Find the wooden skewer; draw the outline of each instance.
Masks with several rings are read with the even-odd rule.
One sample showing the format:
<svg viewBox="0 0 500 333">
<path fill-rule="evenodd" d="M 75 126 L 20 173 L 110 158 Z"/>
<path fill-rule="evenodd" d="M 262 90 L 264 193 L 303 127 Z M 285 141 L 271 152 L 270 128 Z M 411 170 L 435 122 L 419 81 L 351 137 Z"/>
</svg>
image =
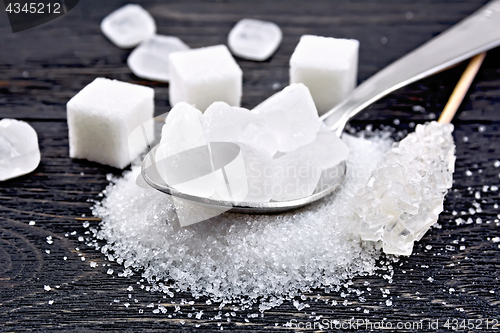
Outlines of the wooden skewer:
<svg viewBox="0 0 500 333">
<path fill-rule="evenodd" d="M 438 120 L 439 123 L 449 123 L 453 118 L 458 108 L 462 102 L 484 59 L 486 55 L 486 51 L 473 57 L 462 75 L 448 101 L 441 115 Z"/>
</svg>

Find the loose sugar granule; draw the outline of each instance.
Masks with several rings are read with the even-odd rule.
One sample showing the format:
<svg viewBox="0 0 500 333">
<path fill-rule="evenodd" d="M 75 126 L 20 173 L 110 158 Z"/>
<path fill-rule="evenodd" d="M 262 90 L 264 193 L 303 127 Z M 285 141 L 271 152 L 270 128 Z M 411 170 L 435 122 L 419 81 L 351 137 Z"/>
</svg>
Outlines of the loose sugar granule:
<svg viewBox="0 0 500 333">
<path fill-rule="evenodd" d="M 345 280 L 354 276 L 374 273 L 380 252 L 376 244 L 361 242 L 347 216 L 351 214 L 348 204 L 355 193 L 365 185 L 372 171 L 384 157 L 392 142 L 387 131 L 368 138 L 343 135 L 351 151 L 347 164 L 347 175 L 339 190 L 319 202 L 295 211 L 272 215 L 223 214 L 208 221 L 187 227 L 181 228 L 175 218 L 174 206 L 170 197 L 155 190 L 142 188 L 136 185 L 136 180 L 140 173 L 140 166 L 134 166 L 120 178 L 115 178 L 106 190 L 106 198 L 93 208 L 94 215 L 103 219 L 96 237 L 107 241 L 100 251 L 107 256 L 112 255 L 115 260 L 126 268 L 140 272 L 147 281 L 154 286 L 152 290 L 170 291 L 162 282 L 172 279 L 175 283 L 169 287 L 175 291 L 189 291 L 194 297 L 207 295 L 212 301 L 248 304 L 259 302 L 261 311 L 282 304 L 285 299 L 291 299 L 300 293 L 317 287 L 340 286 Z"/>
</svg>

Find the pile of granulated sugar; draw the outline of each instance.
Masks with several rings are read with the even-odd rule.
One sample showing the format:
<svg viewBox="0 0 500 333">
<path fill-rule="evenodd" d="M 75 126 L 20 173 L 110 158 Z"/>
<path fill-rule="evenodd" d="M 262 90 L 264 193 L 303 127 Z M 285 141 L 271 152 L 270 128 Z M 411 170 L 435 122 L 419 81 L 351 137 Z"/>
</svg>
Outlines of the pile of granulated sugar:
<svg viewBox="0 0 500 333">
<path fill-rule="evenodd" d="M 352 222 L 346 217 L 353 214 L 348 204 L 355 193 L 366 184 L 371 172 L 384 157 L 392 143 L 389 132 L 371 133 L 370 137 L 343 135 L 351 151 L 347 164 L 347 176 L 339 191 L 319 202 L 291 212 L 273 215 L 224 214 L 205 222 L 182 228 L 174 220 L 175 215 L 170 197 L 153 189 L 145 189 L 136 185 L 136 179 L 139 175 L 140 167 L 135 166 L 121 177 L 113 179 L 113 183 L 105 190 L 106 198 L 93 209 L 94 215 L 103 219 L 95 236 L 108 242 L 99 250 L 124 265 L 126 274 L 139 273 L 154 285 L 153 289 L 172 295 L 172 291 L 189 291 L 194 297 L 205 296 L 216 302 L 239 304 L 242 308 L 257 302 L 261 311 L 280 305 L 286 299 L 292 299 L 301 293 L 317 287 L 335 288 L 353 276 L 373 274 L 381 251 L 374 243 L 360 241 Z"/>
</svg>

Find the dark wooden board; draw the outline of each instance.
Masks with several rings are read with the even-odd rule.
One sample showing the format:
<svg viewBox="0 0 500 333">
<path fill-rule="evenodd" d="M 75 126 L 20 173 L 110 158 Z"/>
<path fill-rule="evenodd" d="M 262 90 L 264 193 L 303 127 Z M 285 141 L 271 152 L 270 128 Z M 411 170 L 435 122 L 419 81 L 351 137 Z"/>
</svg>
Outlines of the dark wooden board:
<svg viewBox="0 0 500 333">
<path fill-rule="evenodd" d="M 188 294 L 177 293 L 174 300 L 136 288 L 133 292 L 126 291 L 128 286 L 135 285 L 139 277 L 125 278 L 106 274 L 107 267 L 90 268 L 89 262 L 108 263 L 102 255 L 77 239 L 86 232 L 81 222 L 89 220 L 94 228 L 100 223 L 91 217 L 89 199 L 99 200 L 98 194 L 107 186 L 106 173 L 121 174 L 119 170 L 88 162 L 69 159 L 65 103 L 95 77 L 102 76 L 154 87 L 156 95 L 156 114 L 169 111 L 168 84 L 146 81 L 132 75 L 125 62 L 130 51 L 116 48 L 100 32 L 99 24 L 103 17 L 127 2 L 114 0 L 82 0 L 70 13 L 45 25 L 13 34 L 9 28 L 6 13 L 0 13 L 0 118 L 8 117 L 27 120 L 39 134 L 42 161 L 36 171 L 26 176 L 0 183 L 0 331 L 55 331 L 59 330 L 88 331 L 104 330 L 155 331 L 167 329 L 194 330 L 198 324 L 202 330 L 221 330 L 216 321 L 206 320 L 219 312 L 215 305 L 207 306 L 204 298 L 194 299 Z M 290 302 L 266 312 L 263 317 L 247 319 L 256 309 L 237 313 L 230 323 L 222 319 L 222 328 L 243 331 L 284 330 L 283 324 L 293 319 L 312 322 L 317 315 L 327 319 L 369 319 L 374 322 L 424 321 L 423 331 L 437 331 L 428 327 L 427 317 L 439 321 L 439 331 L 445 331 L 445 320 L 480 319 L 485 331 L 487 319 L 500 321 L 500 247 L 490 239 L 500 236 L 498 209 L 493 206 L 500 203 L 499 191 L 481 193 L 482 211 L 472 218 L 482 217 L 482 224 L 457 225 L 454 220 L 460 216 L 467 219 L 476 192 L 486 185 L 500 185 L 500 169 L 494 166 L 500 155 L 500 48 L 490 51 L 454 121 L 457 158 L 454 188 L 448 195 L 439 222 L 442 228 L 434 228 L 418 243 L 412 256 L 395 264 L 392 284 L 380 276 L 360 277 L 353 280 L 352 286 L 364 290 L 365 303 L 352 293 L 344 299 L 339 292 L 314 291 L 311 295 L 330 300 L 330 304 L 309 300 L 310 308 L 298 312 Z M 288 81 L 288 60 L 301 34 L 312 34 L 360 39 L 359 81 L 363 81 L 375 72 L 456 23 L 487 2 L 483 0 L 454 0 L 438 2 L 428 0 L 248 1 L 140 1 L 156 18 L 159 33 L 178 36 L 193 48 L 226 42 L 228 32 L 239 18 L 250 17 L 274 21 L 282 28 L 284 36 L 281 46 L 270 60 L 260 63 L 237 59 L 244 72 L 244 95 L 242 105 L 251 108 L 274 92 L 273 85 L 285 86 Z M 391 125 L 396 118 L 400 120 L 397 130 L 409 129 L 410 122 L 422 123 L 439 114 L 464 68 L 463 64 L 405 87 L 379 101 L 352 121 L 353 127 Z M 182 314 L 167 318 L 174 312 L 171 303 L 179 303 L 183 299 L 196 302 L 194 307 L 205 312 L 200 321 Z M 165 302 L 168 315 L 153 314 L 147 304 Z M 413 111 L 413 105 L 425 106 L 426 112 Z M 384 298 L 379 288 L 389 289 L 390 295 Z M 46 236 L 54 238 L 54 244 L 48 246 Z M 46 293 L 43 285 L 49 285 L 54 289 Z M 371 292 L 366 291 L 365 281 L 370 282 Z M 385 300 L 392 298 L 393 306 L 387 306 Z M 109 262 L 112 268 L 119 269 L 118 264 Z M 484 132 L 477 131 L 482 124 L 486 127 Z M 339 304 L 332 307 L 331 300 L 337 300 Z M 465 175 L 467 170 L 474 171 L 472 176 Z"/>
</svg>

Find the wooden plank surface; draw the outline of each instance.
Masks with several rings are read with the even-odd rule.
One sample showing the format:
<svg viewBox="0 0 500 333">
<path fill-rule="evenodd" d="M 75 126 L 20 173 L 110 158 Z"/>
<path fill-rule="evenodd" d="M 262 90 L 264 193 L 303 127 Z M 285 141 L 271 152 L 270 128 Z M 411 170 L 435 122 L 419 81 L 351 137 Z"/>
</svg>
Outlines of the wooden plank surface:
<svg viewBox="0 0 500 333">
<path fill-rule="evenodd" d="M 457 158 L 454 188 L 448 195 L 439 222 L 441 227 L 432 229 L 417 245 L 412 256 L 395 265 L 391 284 L 380 275 L 353 279 L 351 287 L 365 289 L 364 302 L 351 293 L 344 299 L 339 292 L 314 291 L 311 295 L 338 301 L 337 307 L 310 299 L 308 311 L 298 311 L 288 302 L 258 318 L 247 318 L 255 309 L 238 313 L 231 320 L 209 321 L 220 311 L 214 306 L 205 304 L 206 299 L 193 299 L 189 294 L 177 293 L 173 300 L 139 289 L 129 292 L 126 288 L 139 282 L 139 277 L 127 278 L 107 275 L 104 267 L 90 268 L 89 261 L 109 264 L 117 270 L 119 266 L 78 240 L 86 231 L 81 222 L 89 220 L 94 228 L 99 222 L 91 218 L 89 199 L 100 200 L 99 193 L 107 186 L 106 173 L 121 174 L 119 170 L 88 162 L 69 160 L 65 102 L 96 77 L 101 76 L 154 87 L 156 95 L 156 114 L 169 111 L 168 84 L 142 80 L 132 75 L 125 62 L 130 51 L 116 48 L 100 33 L 99 24 L 103 17 L 127 2 L 114 0 L 82 0 L 70 13 L 45 25 L 14 34 L 10 30 L 5 12 L 0 14 L 0 118 L 8 117 L 27 120 L 39 134 L 42 162 L 33 174 L 0 183 L 0 331 L 55 331 L 59 330 L 86 331 L 104 330 L 155 331 L 162 329 L 195 330 L 197 325 L 204 330 L 228 329 L 245 331 L 284 330 L 283 324 L 293 319 L 312 322 L 317 315 L 327 319 L 366 319 L 396 323 L 400 321 L 439 320 L 440 331 L 447 320 L 477 319 L 471 331 L 489 328 L 500 321 L 500 247 L 491 238 L 500 236 L 498 205 L 500 201 L 499 191 L 482 192 L 479 200 L 473 196 L 486 185 L 500 185 L 500 168 L 494 165 L 500 156 L 500 48 L 490 51 L 454 121 Z M 225 43 L 229 31 L 239 18 L 252 17 L 276 22 L 283 30 L 283 42 L 275 55 L 268 61 L 260 63 L 237 59 L 244 72 L 244 94 L 242 106 L 251 108 L 274 92 L 273 86 L 284 87 L 288 81 L 288 60 L 301 35 L 310 34 L 360 39 L 359 82 L 462 19 L 487 2 L 483 0 L 452 0 L 444 2 L 425 0 L 341 1 L 315 0 L 311 1 L 140 1 L 156 20 L 159 33 L 178 36 L 192 48 Z M 422 123 L 438 115 L 464 68 L 463 64 L 399 90 L 376 103 L 351 122 L 354 127 L 390 125 L 396 118 L 400 120 L 397 130 L 409 129 L 410 122 Z M 174 313 L 172 302 L 179 303 L 182 299 L 196 303 L 185 307 L 205 311 L 201 320 Z M 153 314 L 147 304 L 165 302 L 168 314 Z M 474 218 L 474 223 L 462 225 L 455 224 L 456 217 Z M 482 211 L 469 216 L 474 199 L 481 204 Z M 389 290 L 393 305 L 388 307 L 382 289 Z M 50 247 L 45 240 L 49 235 L 56 241 Z M 424 322 L 423 331 L 437 331 Z M 425 111 L 414 110 L 415 104 L 424 107 Z M 51 285 L 53 290 L 46 292 L 43 285 Z M 362 285 L 370 281 L 371 292 Z"/>
</svg>

